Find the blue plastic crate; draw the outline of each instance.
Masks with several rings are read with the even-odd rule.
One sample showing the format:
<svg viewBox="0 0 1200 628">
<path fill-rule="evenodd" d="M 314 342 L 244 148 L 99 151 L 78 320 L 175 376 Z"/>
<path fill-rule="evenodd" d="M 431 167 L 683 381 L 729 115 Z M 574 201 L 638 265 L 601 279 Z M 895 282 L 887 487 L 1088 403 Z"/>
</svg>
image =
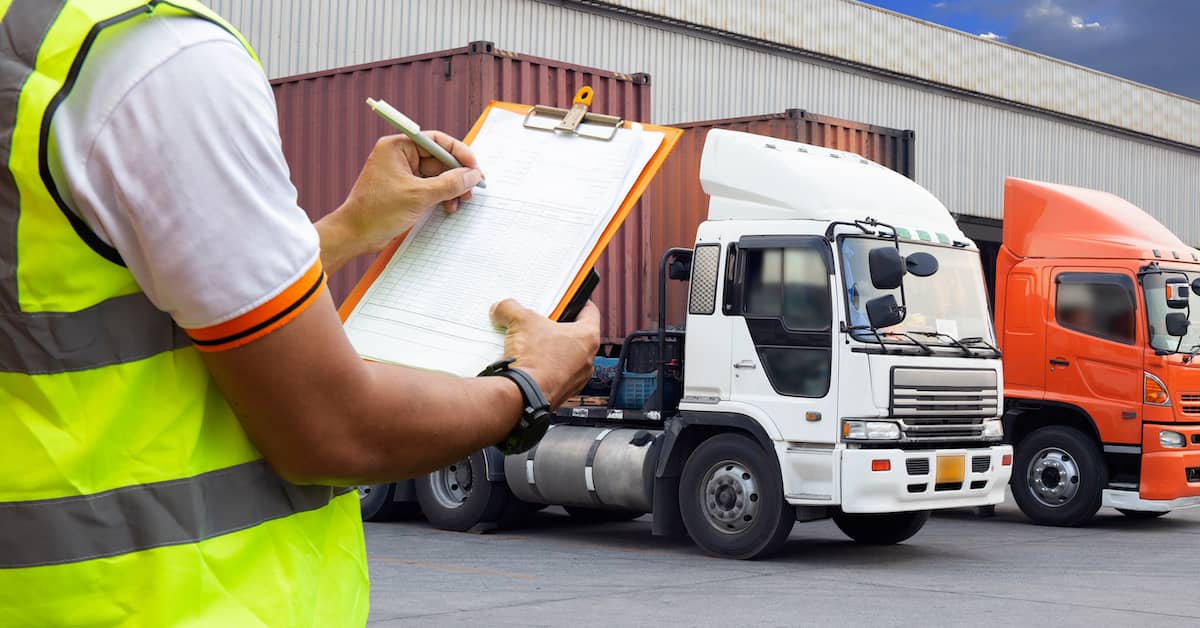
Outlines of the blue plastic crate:
<svg viewBox="0 0 1200 628">
<path fill-rule="evenodd" d="M 616 392 L 615 407 L 621 409 L 640 409 L 644 407 L 654 394 L 657 386 L 657 372 L 641 373 L 623 372 L 620 387 Z"/>
</svg>

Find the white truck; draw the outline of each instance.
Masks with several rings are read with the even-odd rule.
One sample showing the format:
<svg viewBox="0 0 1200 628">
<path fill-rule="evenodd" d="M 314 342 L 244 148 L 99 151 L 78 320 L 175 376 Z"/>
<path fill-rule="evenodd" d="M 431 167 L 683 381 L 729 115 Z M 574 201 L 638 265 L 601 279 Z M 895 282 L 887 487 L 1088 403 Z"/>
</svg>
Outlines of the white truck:
<svg viewBox="0 0 1200 628">
<path fill-rule="evenodd" d="M 380 518 L 413 510 L 414 499 L 434 526 L 454 530 L 493 525 L 531 507 L 560 504 L 573 516 L 616 521 L 651 512 L 653 534 L 687 534 L 710 555 L 743 559 L 766 555 L 782 546 L 795 522 L 831 518 L 852 540 L 875 544 L 898 543 L 917 533 L 933 510 L 1000 504 L 1011 473 L 1012 448 L 1001 443 L 1002 378 L 978 251 L 939 201 L 911 180 L 857 155 L 733 131 L 713 130 L 707 136 L 699 176 L 711 199 L 708 218 L 698 229 L 694 248 L 667 251 L 660 268 L 660 329 L 635 333 L 625 342 L 607 404 L 561 408 L 542 442 L 525 454 L 506 457 L 491 448 L 414 482 L 370 487 L 362 498 L 365 517 Z M 667 280 L 690 279 L 685 332 L 663 328 Z"/>
</svg>

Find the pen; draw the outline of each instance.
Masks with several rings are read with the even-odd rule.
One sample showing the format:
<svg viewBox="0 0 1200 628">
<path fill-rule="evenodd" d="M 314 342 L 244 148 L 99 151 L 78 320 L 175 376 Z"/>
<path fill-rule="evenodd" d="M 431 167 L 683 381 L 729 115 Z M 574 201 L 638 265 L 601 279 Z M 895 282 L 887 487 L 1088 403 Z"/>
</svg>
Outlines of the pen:
<svg viewBox="0 0 1200 628">
<path fill-rule="evenodd" d="M 365 101 L 379 116 L 394 126 L 411 139 L 418 146 L 426 151 L 433 157 L 449 168 L 457 168 L 462 167 L 461 163 L 451 154 L 427 136 L 422 133 L 419 125 L 399 111 L 384 101 L 369 98 Z M 475 186 L 483 189 L 487 187 L 485 182 L 481 180 Z"/>
</svg>

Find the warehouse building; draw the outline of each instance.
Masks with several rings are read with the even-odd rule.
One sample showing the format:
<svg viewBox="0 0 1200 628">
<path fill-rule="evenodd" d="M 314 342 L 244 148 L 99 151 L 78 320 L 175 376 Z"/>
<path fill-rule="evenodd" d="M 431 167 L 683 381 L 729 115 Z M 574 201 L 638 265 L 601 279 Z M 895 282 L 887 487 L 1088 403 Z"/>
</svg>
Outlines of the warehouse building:
<svg viewBox="0 0 1200 628">
<path fill-rule="evenodd" d="M 464 46 L 468 42 L 487 41 L 504 50 L 632 75 L 645 72 L 651 90 L 649 122 L 673 124 L 801 110 L 911 132 L 912 150 L 908 173 L 945 203 L 976 241 L 998 242 L 1004 176 L 1019 176 L 1106 190 L 1145 208 L 1189 244 L 1200 241 L 1200 102 L 1057 60 L 849 0 L 612 0 L 404 0 L 260 0 L 209 0 L 209 4 L 244 32 L 259 53 L 272 79 Z"/>
</svg>

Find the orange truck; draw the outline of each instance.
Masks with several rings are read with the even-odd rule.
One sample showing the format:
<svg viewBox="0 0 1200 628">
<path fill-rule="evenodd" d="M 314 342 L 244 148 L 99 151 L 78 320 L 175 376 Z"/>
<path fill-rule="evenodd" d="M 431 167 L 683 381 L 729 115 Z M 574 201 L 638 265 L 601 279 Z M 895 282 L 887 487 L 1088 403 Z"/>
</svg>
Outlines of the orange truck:
<svg viewBox="0 0 1200 628">
<path fill-rule="evenodd" d="M 1003 355 L 1005 404 L 1004 433 L 1015 449 L 1011 486 L 1016 503 L 1037 524 L 1071 526 L 1090 520 L 1100 507 L 1113 507 L 1129 517 L 1152 518 L 1177 509 L 1200 506 L 1200 313 L 1200 254 L 1139 208 L 1116 196 L 1092 190 L 1011 178 L 1005 184 L 1003 239 L 996 264 L 995 325 Z"/>
</svg>

